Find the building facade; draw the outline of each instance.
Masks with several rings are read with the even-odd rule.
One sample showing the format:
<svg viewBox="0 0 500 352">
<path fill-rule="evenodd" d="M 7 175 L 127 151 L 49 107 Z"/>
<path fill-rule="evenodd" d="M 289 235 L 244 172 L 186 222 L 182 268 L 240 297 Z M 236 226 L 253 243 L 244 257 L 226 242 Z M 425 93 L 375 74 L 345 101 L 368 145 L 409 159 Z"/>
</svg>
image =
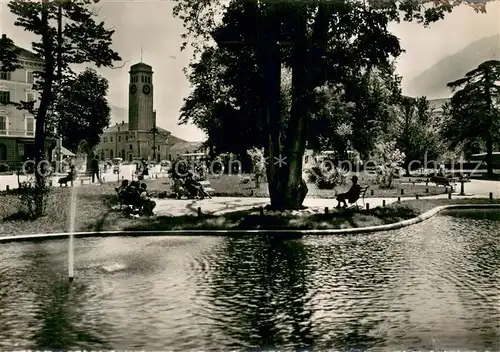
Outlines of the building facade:
<svg viewBox="0 0 500 352">
<path fill-rule="evenodd" d="M 174 136 L 168 131 L 156 125 L 156 112 L 154 108 L 153 70 L 151 66 L 141 62 L 131 66 L 129 73 L 128 98 L 128 122 L 123 121 L 108 128 L 104 131 L 97 149 L 97 153 L 102 161 L 119 157 L 128 162 L 132 162 L 134 159 L 141 158 L 158 162 L 162 160 L 174 160 L 179 153 L 176 147 L 188 143 Z"/>
<path fill-rule="evenodd" d="M 20 52 L 19 59 L 22 67 L 12 72 L 0 72 L 0 163 L 9 165 L 13 169 L 19 167 L 21 163 L 27 159 L 33 159 L 35 151 L 34 145 L 35 127 L 35 120 L 33 115 L 26 111 L 19 110 L 13 105 L 8 103 L 17 103 L 21 101 L 36 101 L 35 108 L 38 104 L 38 93 L 32 89 L 34 81 L 34 72 L 43 69 L 43 62 L 37 58 L 33 53 L 25 49 L 19 48 Z"/>
</svg>

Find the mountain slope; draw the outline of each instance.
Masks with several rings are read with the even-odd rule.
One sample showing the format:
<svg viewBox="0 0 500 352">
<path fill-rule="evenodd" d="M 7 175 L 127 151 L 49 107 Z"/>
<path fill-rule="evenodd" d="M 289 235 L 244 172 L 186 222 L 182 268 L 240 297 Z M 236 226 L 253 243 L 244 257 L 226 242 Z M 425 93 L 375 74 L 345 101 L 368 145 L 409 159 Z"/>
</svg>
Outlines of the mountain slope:
<svg viewBox="0 0 500 352">
<path fill-rule="evenodd" d="M 446 84 L 464 76 L 465 73 L 475 68 L 482 62 L 493 59 L 500 60 L 500 35 L 483 38 L 472 43 L 462 50 L 452 55 L 445 57 L 412 80 L 407 86 L 407 94 L 411 96 L 420 96 L 424 95 L 431 99 L 446 97 L 452 96 L 451 92 L 446 86 Z"/>
</svg>

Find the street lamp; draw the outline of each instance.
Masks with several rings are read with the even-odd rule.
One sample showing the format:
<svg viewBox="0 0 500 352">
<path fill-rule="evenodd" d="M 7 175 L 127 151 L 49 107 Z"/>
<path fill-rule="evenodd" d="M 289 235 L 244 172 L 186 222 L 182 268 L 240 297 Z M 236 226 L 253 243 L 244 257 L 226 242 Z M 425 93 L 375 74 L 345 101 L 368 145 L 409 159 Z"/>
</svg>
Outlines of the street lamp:
<svg viewBox="0 0 500 352">
<path fill-rule="evenodd" d="M 153 147 L 152 145 L 153 153 L 153 162 L 156 162 L 156 137 L 159 133 L 155 125 L 150 131 L 150 135 L 152 135 L 152 141 Z"/>
</svg>

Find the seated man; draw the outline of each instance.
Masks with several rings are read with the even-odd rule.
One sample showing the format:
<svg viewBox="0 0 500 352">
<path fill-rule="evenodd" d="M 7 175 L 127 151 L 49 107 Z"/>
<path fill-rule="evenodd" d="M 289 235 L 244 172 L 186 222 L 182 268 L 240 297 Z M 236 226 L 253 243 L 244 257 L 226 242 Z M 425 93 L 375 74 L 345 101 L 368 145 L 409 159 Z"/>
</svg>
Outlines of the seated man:
<svg viewBox="0 0 500 352">
<path fill-rule="evenodd" d="M 152 201 L 150 196 L 147 190 L 147 185 L 143 182 L 140 186 L 140 192 L 141 190 L 140 196 L 142 204 L 142 212 L 146 215 L 153 215 L 153 210 L 157 204 L 153 201 Z"/>
<path fill-rule="evenodd" d="M 190 171 L 184 182 L 184 186 L 191 196 L 196 197 L 200 196 L 202 191 L 202 187 L 200 183 L 195 180 L 192 173 Z"/>
<path fill-rule="evenodd" d="M 342 202 L 344 204 L 344 208 L 348 207 L 347 206 L 346 199 L 350 203 L 354 203 L 359 198 L 361 190 L 361 186 L 357 183 L 358 181 L 358 177 L 354 175 L 351 179 L 352 181 L 352 185 L 350 189 L 345 193 L 338 194 L 336 199 L 338 202 L 337 208 L 341 207 L 340 203 Z"/>
<path fill-rule="evenodd" d="M 115 188 L 116 191 L 119 197 L 122 197 L 124 194 L 128 189 L 129 185 L 129 181 L 127 180 L 123 180 L 120 186 L 120 187 Z"/>
</svg>

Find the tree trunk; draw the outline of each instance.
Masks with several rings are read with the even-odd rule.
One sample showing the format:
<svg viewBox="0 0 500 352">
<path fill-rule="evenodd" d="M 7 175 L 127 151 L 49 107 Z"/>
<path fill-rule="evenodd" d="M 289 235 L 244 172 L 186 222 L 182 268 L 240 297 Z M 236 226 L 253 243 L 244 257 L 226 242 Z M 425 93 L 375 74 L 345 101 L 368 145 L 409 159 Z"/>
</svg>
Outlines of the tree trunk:
<svg viewBox="0 0 500 352">
<path fill-rule="evenodd" d="M 328 17 L 329 5 L 325 2 L 320 4 L 316 15 L 312 39 L 308 39 L 307 22 L 308 10 L 304 3 L 297 4 L 297 24 L 292 55 L 292 106 L 287 128 L 283 153 L 277 157 L 282 161 L 278 166 L 270 165 L 274 170 L 276 180 L 273 184 L 269 181 L 272 208 L 281 210 L 288 209 L 301 209 L 308 191 L 307 186 L 302 177 L 302 164 L 306 145 L 307 127 L 309 119 L 309 111 L 312 104 L 313 90 L 316 86 L 322 85 L 326 79 L 322 71 L 323 57 L 326 47 L 326 41 L 328 25 Z M 280 114 L 279 107 L 276 113 Z"/>
<path fill-rule="evenodd" d="M 282 170 L 275 165 L 275 160 L 280 156 L 280 134 L 281 110 L 280 106 L 281 86 L 281 58 L 279 45 L 278 43 L 281 25 L 277 18 L 275 10 L 276 5 L 272 5 L 264 14 L 258 15 L 262 20 L 258 28 L 260 36 L 258 42 L 262 73 L 262 110 L 263 116 L 267 130 L 267 138 L 265 141 L 265 147 L 267 162 L 268 164 L 266 169 L 271 205 L 273 209 L 283 209 L 280 183 Z"/>
<path fill-rule="evenodd" d="M 41 14 L 42 38 L 42 42 L 45 59 L 44 78 L 43 76 L 44 81 L 40 104 L 37 113 L 36 120 L 35 143 L 35 175 L 38 187 L 43 187 L 45 183 L 45 172 L 44 168 L 45 150 L 45 141 L 46 137 L 45 130 L 45 119 L 52 96 L 52 89 L 54 70 L 53 45 L 51 38 L 49 25 L 48 0 L 44 0 L 43 3 L 47 5 L 42 7 Z"/>
</svg>

